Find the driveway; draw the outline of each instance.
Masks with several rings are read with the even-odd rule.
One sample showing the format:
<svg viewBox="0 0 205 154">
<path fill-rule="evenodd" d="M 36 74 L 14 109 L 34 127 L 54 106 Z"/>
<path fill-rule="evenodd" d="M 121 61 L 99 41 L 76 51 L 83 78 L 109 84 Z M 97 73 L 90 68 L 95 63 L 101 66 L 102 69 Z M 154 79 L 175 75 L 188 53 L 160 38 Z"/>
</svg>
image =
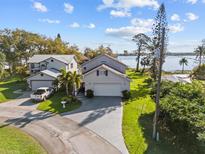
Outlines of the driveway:
<svg viewBox="0 0 205 154">
<path fill-rule="evenodd" d="M 42 146 L 46 149 L 49 154 L 97 154 L 95 153 L 102 154 L 120 154 L 120 151 L 111 144 L 101 137 L 89 129 L 68 118 L 65 118 L 59 115 L 55 115 L 51 113 L 38 111 L 35 109 L 36 105 L 31 103 L 29 99 L 27 94 L 18 99 L 12 100 L 12 101 L 0 104 L 0 123 L 6 124 L 0 127 L 3 127 L 9 125 L 17 127 L 28 133 L 39 141 Z"/>
<path fill-rule="evenodd" d="M 126 148 L 122 134 L 122 113 L 123 111 L 121 103 L 121 98 L 119 97 L 95 97 L 91 99 L 88 99 L 83 96 L 79 96 L 78 98 L 82 101 L 82 106 L 78 109 L 74 111 L 62 114 L 63 116 L 73 120 L 77 122 L 79 126 L 83 126 L 88 128 L 108 141 L 113 145 L 119 149 L 123 154 L 128 154 L 127 148 Z"/>
</svg>

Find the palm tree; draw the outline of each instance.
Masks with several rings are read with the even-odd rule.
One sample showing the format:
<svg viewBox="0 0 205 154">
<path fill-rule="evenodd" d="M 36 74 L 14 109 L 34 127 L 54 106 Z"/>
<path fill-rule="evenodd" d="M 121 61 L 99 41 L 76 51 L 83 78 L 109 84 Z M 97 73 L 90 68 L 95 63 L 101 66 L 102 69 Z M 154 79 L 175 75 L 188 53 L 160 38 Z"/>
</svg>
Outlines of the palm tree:
<svg viewBox="0 0 205 154">
<path fill-rule="evenodd" d="M 74 95 L 76 95 L 76 91 L 79 87 L 80 89 L 81 81 L 81 76 L 79 73 L 78 75 L 76 71 L 72 72 L 74 73 L 70 72 L 69 74 L 71 85 L 72 95 L 76 96 Z"/>
<path fill-rule="evenodd" d="M 73 95 L 77 94 L 76 93 L 76 89 L 80 88 L 81 80 L 81 76 L 79 73 L 78 75 L 76 71 L 75 70 L 72 74 L 72 72 L 68 72 L 64 69 L 61 69 L 61 75 L 59 77 L 59 79 L 58 79 L 61 86 L 65 85 L 66 90 L 66 94 L 69 95 L 71 91 L 72 96 Z"/>
<path fill-rule="evenodd" d="M 132 40 L 136 43 L 138 47 L 137 52 L 137 57 L 136 59 L 137 63 L 136 70 L 138 73 L 139 69 L 140 59 L 141 55 L 141 51 L 144 49 L 145 49 L 146 46 L 150 40 L 150 38 L 146 35 L 142 33 L 139 34 L 134 36 Z"/>
<path fill-rule="evenodd" d="M 67 72 L 66 69 L 62 69 L 60 70 L 61 74 L 58 79 L 59 81 L 60 86 L 65 86 L 67 96 L 68 94 L 69 96 L 69 92 L 70 78 L 70 72 Z"/>
<path fill-rule="evenodd" d="M 203 45 L 199 45 L 201 46 L 198 46 L 196 50 L 194 51 L 196 55 L 196 59 L 200 60 L 199 61 L 199 68 L 202 64 L 202 59 L 204 58 L 205 54 L 205 47 Z"/>
<path fill-rule="evenodd" d="M 183 58 L 179 61 L 180 66 L 181 64 L 182 66 L 182 73 L 184 73 L 184 66 L 187 65 L 188 65 L 188 61 L 185 57 Z"/>
</svg>

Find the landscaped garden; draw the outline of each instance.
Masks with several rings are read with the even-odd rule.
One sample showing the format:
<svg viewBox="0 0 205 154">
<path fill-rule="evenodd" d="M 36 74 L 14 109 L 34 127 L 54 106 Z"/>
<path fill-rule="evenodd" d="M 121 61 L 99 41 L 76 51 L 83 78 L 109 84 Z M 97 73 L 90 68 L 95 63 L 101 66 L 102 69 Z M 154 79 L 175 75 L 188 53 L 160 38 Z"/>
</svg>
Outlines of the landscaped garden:
<svg viewBox="0 0 205 154">
<path fill-rule="evenodd" d="M 0 81 L 0 103 L 5 102 L 9 100 L 14 99 L 21 95 L 21 91 L 25 89 L 26 87 L 26 83 L 24 81 L 20 80 L 20 78 L 16 76 L 12 77 L 6 79 L 2 81 Z"/>
<path fill-rule="evenodd" d="M 5 126 L 5 127 L 0 125 L 0 153 L 3 154 L 45 154 L 47 153 L 41 145 L 35 140 L 30 136 L 18 129 L 10 126 Z"/>
<path fill-rule="evenodd" d="M 41 102 L 40 103 L 37 108 L 38 110 L 47 111 L 55 113 L 61 113 L 71 111 L 76 109 L 80 107 L 81 103 L 79 100 L 78 100 L 73 96 L 66 96 L 66 93 L 64 91 L 60 91 L 56 93 L 55 94 L 45 101 Z M 68 103 L 67 102 L 64 109 L 63 106 L 61 103 L 62 100 L 66 100 Z"/>
<path fill-rule="evenodd" d="M 150 95 L 151 89 L 147 82 L 144 81 L 150 76 L 146 75 L 142 75 L 141 73 L 137 73 L 133 71 L 128 71 L 128 76 L 132 79 L 131 84 L 131 98 L 124 102 L 123 117 L 123 134 L 125 141 L 127 147 L 130 153 L 131 154 L 141 154 L 145 153 L 150 154 L 186 154 L 193 153 L 193 147 L 190 147 L 190 142 L 187 142 L 188 136 L 181 139 L 179 135 L 170 130 L 167 126 L 161 125 L 159 128 L 160 136 L 160 140 L 157 142 L 152 139 L 152 129 L 153 117 L 155 109 L 155 104 L 153 100 Z M 180 130 L 180 132 L 183 134 Z M 197 151 L 194 152 L 197 153 Z"/>
</svg>

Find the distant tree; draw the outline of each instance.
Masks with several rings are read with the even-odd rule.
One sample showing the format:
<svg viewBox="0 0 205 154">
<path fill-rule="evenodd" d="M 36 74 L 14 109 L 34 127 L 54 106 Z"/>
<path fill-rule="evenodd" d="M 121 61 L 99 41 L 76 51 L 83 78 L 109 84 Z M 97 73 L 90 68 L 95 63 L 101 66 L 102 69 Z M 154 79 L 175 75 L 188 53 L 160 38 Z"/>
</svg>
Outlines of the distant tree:
<svg viewBox="0 0 205 154">
<path fill-rule="evenodd" d="M 116 57 L 116 55 L 115 55 L 110 47 L 105 47 L 102 45 L 101 45 L 96 49 L 94 49 L 94 50 L 90 48 L 86 48 L 84 51 L 84 56 L 85 56 L 90 59 L 91 59 L 102 54 L 106 54 L 113 57 Z"/>
<path fill-rule="evenodd" d="M 184 73 L 184 66 L 187 65 L 188 65 L 188 61 L 185 57 L 183 58 L 179 61 L 179 63 L 182 67 L 182 73 Z"/>
<path fill-rule="evenodd" d="M 203 65 L 202 64 L 202 61 L 205 56 L 205 46 L 203 45 L 199 45 L 201 46 L 198 46 L 194 52 L 196 54 L 196 58 L 199 62 L 199 66 Z"/>
<path fill-rule="evenodd" d="M 4 54 L 0 52 L 0 79 L 4 71 L 5 62 L 6 58 Z"/>
<path fill-rule="evenodd" d="M 146 35 L 142 33 L 139 34 L 134 36 L 132 40 L 136 43 L 138 48 L 137 51 L 137 57 L 136 59 L 137 63 L 136 70 L 138 73 L 139 69 L 140 59 L 142 50 L 145 50 L 145 48 L 150 40 L 150 38 Z"/>
<path fill-rule="evenodd" d="M 144 57 L 140 60 L 142 61 L 140 62 L 143 67 L 142 72 L 143 74 L 145 70 L 145 67 L 150 65 L 150 57 L 148 56 Z"/>
</svg>

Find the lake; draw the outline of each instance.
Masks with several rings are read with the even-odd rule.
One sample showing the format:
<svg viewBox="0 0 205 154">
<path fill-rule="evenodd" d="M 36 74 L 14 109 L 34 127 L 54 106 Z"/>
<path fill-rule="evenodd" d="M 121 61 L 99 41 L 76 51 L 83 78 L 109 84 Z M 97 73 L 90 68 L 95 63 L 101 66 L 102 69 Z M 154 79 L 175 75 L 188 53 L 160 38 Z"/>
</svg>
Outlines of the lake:
<svg viewBox="0 0 205 154">
<path fill-rule="evenodd" d="M 168 71 L 172 72 L 177 70 L 181 70 L 182 68 L 182 66 L 180 66 L 179 62 L 183 57 L 187 58 L 188 62 L 188 64 L 189 65 L 185 66 L 185 70 L 191 70 L 198 65 L 198 60 L 197 62 L 195 56 L 167 56 L 165 60 L 165 63 L 163 65 L 163 69 L 164 71 Z M 124 63 L 129 67 L 132 68 L 136 68 L 136 56 L 118 56 L 118 60 L 119 60 Z"/>
</svg>

